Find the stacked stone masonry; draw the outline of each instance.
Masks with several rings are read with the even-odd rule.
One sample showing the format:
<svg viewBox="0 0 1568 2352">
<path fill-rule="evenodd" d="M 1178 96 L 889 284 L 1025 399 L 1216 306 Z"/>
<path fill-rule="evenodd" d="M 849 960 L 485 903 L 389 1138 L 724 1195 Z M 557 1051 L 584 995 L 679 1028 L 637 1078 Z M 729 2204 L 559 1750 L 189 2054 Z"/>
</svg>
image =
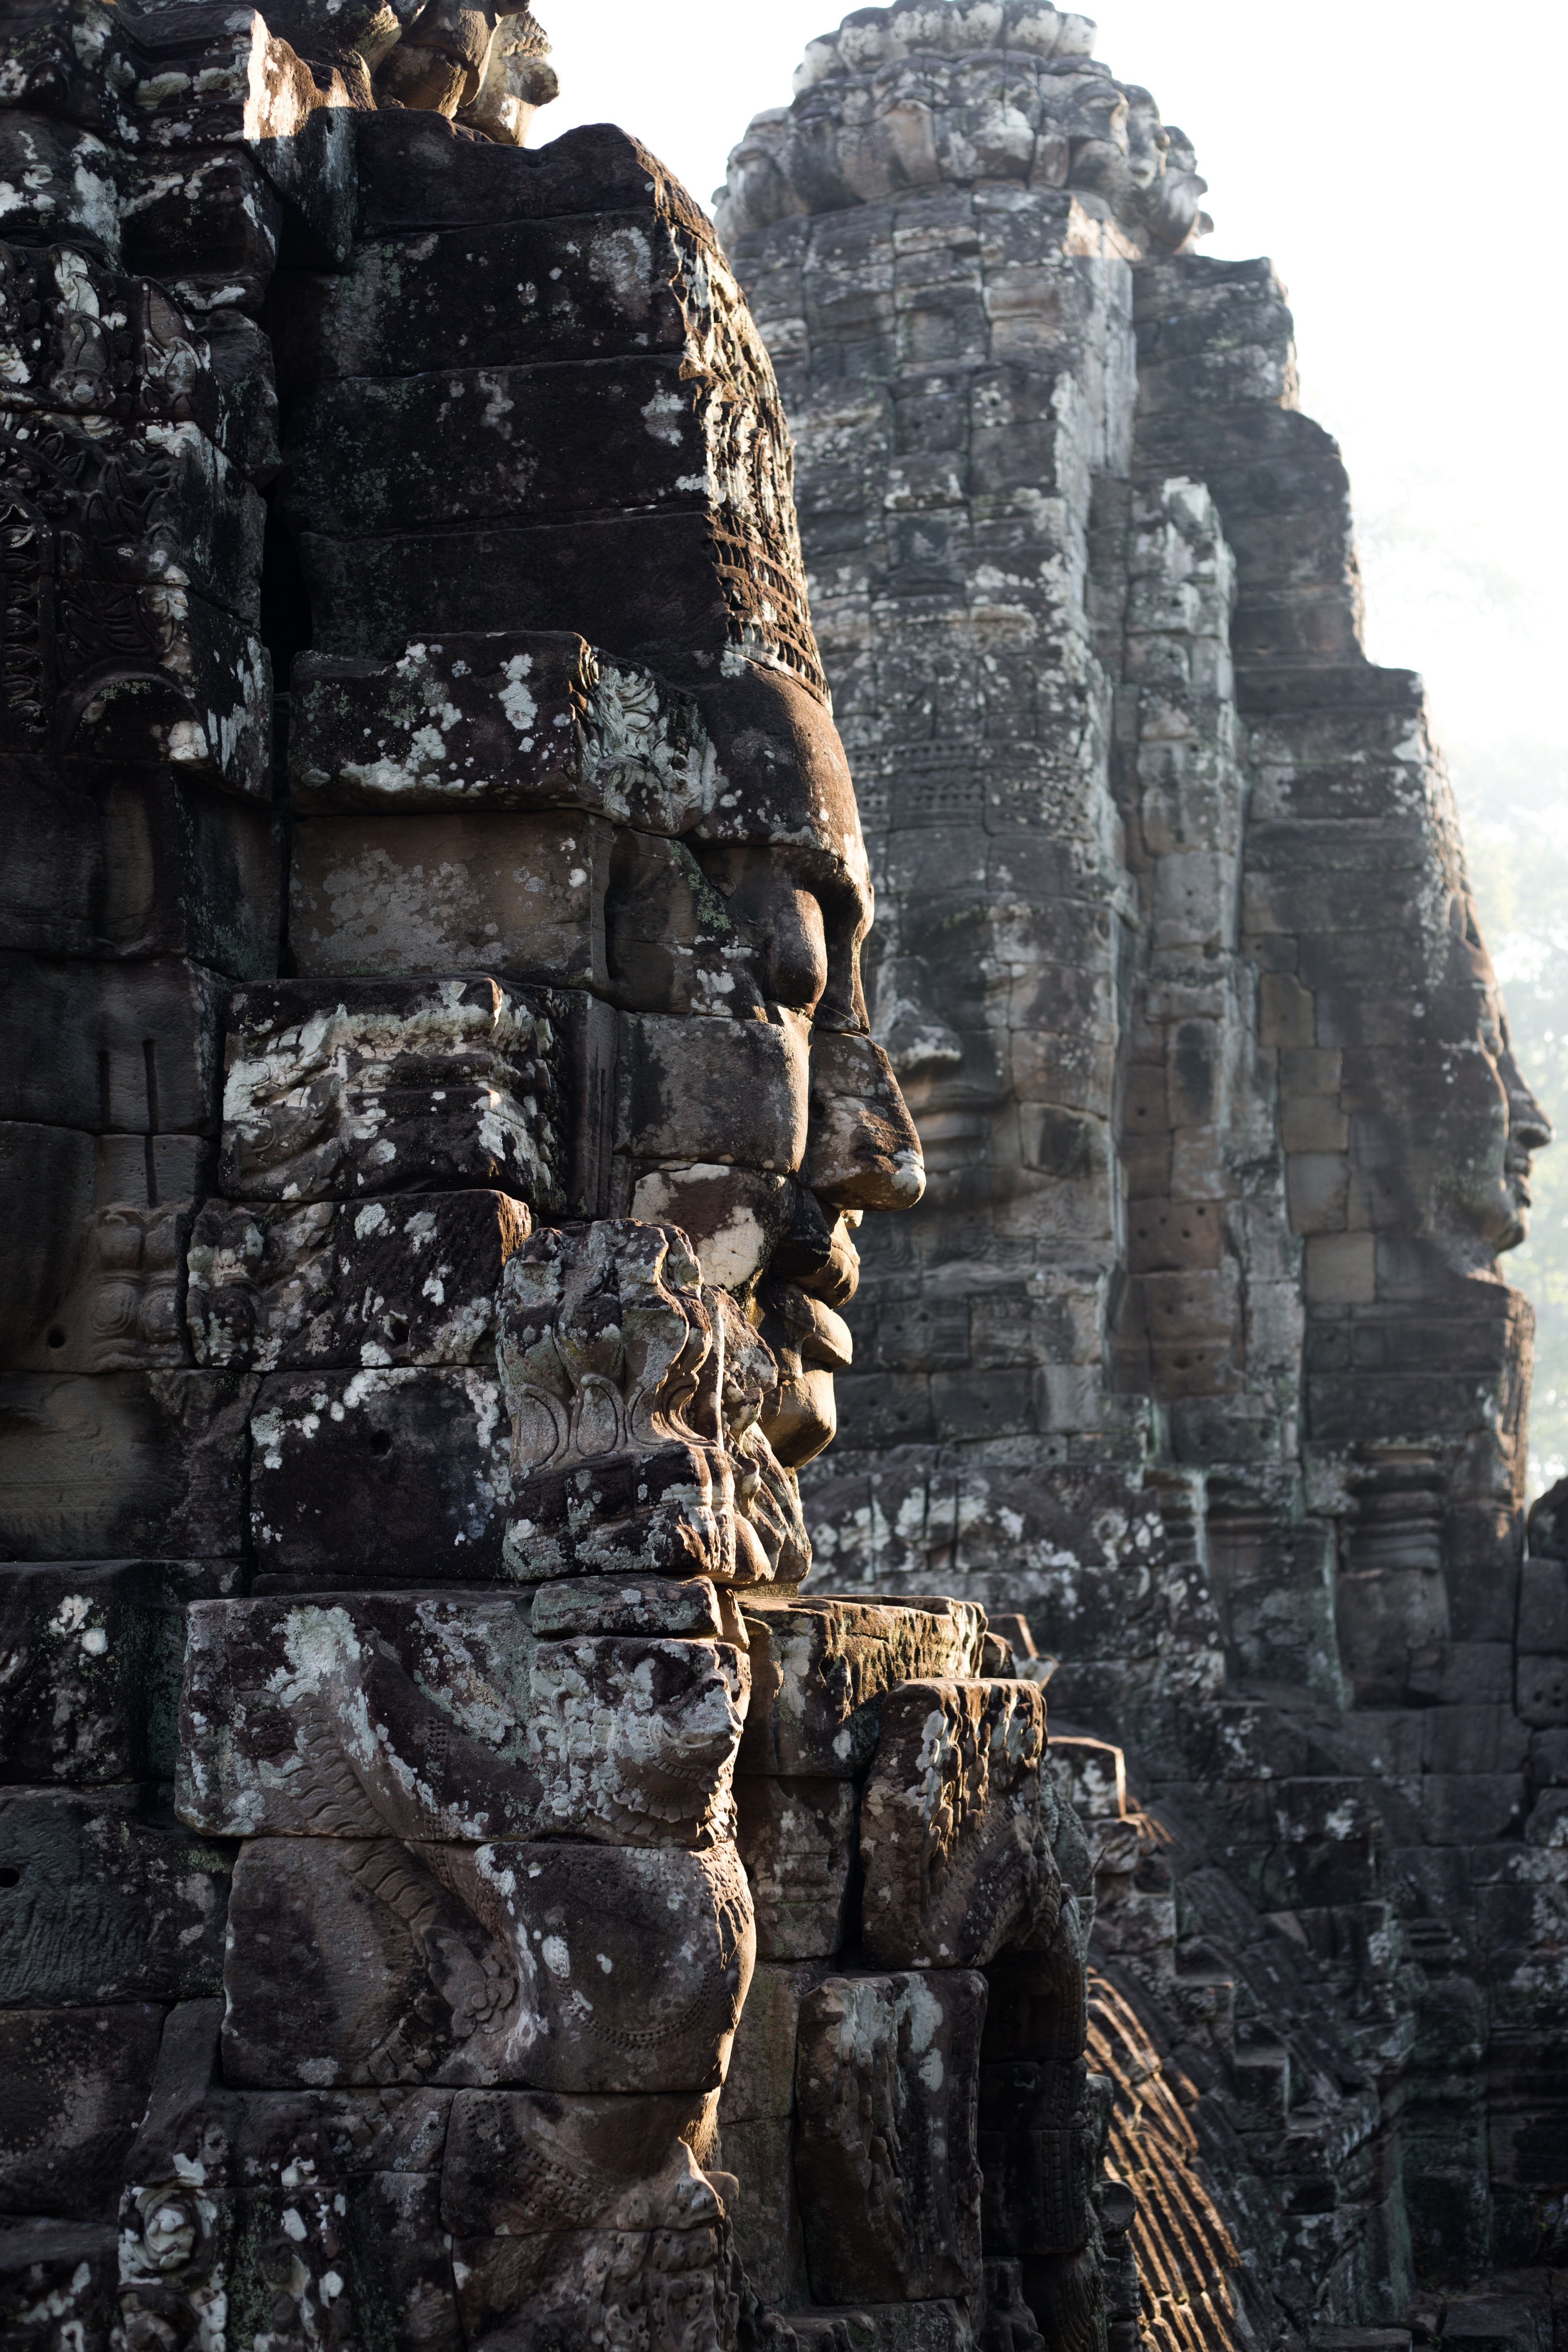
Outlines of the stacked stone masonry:
<svg viewBox="0 0 1568 2352">
<path fill-rule="evenodd" d="M 636 140 L 605 127 L 523 146 L 554 81 L 532 17 L 451 5 L 120 7 L 108 0 L 15 0 L 0 27 L 0 719 L 7 824 L 0 1402 L 0 2339 L 26 2352 L 1026 2352 L 1047 2341 L 1127 2352 L 1137 2333 L 1131 2197 L 1106 2173 L 1110 2085 L 1086 2061 L 1093 1855 L 1048 1767 L 1042 1673 L 973 1599 L 802 1592 L 811 1559 L 795 1473 L 832 1438 L 861 1219 L 920 1198 L 921 1144 L 865 1005 L 868 860 L 805 598 L 787 431 L 771 362 L 706 217 Z"/>
<path fill-rule="evenodd" d="M 1053 1730 L 1099 1843 L 1095 2058 L 1118 2086 L 1112 2159 L 1138 2191 L 1144 2328 L 1184 2344 L 1384 2329 L 1546 2344 L 1568 2254 L 1568 1711 L 1561 1496 L 1523 1514 L 1531 1310 L 1498 1266 L 1524 1234 L 1530 1158 L 1552 1135 L 1514 1063 L 1418 678 L 1367 661 L 1346 477 L 1335 445 L 1299 411 L 1290 311 L 1268 263 L 1207 261 L 1193 150 L 1143 91 L 1093 59 L 1093 26 L 1028 0 L 908 0 L 858 11 L 808 48 L 791 104 L 757 116 L 732 155 L 718 225 L 773 355 L 796 443 L 797 497 L 816 629 L 862 810 L 879 905 L 868 970 L 873 1017 L 920 1129 L 931 1181 L 910 1216 L 867 1222 L 837 1446 L 805 1480 L 818 1579 L 870 1595 L 943 1590 L 1024 1617 L 1052 1673 Z"/>
</svg>

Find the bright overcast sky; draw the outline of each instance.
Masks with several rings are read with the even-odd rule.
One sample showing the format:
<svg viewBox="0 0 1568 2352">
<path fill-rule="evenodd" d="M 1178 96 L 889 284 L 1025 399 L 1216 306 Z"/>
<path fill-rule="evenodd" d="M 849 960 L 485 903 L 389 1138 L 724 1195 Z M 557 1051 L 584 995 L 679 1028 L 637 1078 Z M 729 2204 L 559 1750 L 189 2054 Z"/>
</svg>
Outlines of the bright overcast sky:
<svg viewBox="0 0 1568 2352">
<path fill-rule="evenodd" d="M 1305 406 L 1342 439 L 1356 491 L 1374 658 L 1425 669 L 1441 726 L 1458 745 L 1510 738 L 1568 757 L 1564 641 L 1568 638 L 1568 469 L 1552 420 L 1563 409 L 1563 199 L 1553 110 L 1568 53 L 1562 7 L 1526 0 L 1495 18 L 1452 1 L 1368 0 L 1332 9 L 1279 0 L 1103 0 L 1097 52 L 1121 79 L 1141 82 L 1194 141 L 1216 229 L 1202 250 L 1224 257 L 1269 254 L 1289 290 L 1297 321 Z M 563 96 L 535 125 L 536 144 L 577 122 L 612 119 L 637 131 L 705 201 L 723 176 L 725 156 L 755 110 L 785 102 L 804 41 L 838 19 L 809 0 L 535 0 L 552 40 Z"/>
</svg>

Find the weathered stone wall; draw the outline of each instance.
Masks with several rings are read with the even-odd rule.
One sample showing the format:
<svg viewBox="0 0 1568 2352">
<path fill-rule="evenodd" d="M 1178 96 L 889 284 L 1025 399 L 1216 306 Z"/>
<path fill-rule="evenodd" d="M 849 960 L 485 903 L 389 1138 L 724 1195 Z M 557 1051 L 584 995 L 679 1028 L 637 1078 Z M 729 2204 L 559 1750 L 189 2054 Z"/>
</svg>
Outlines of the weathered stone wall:
<svg viewBox="0 0 1568 2352">
<path fill-rule="evenodd" d="M 866 1014 L 867 856 L 805 597 L 785 423 L 769 359 L 703 215 L 637 142 L 603 127 L 519 152 L 550 80 L 538 26 L 466 7 L 120 10 L 91 0 L 26 0 L 0 30 L 6 244 L 0 247 L 4 770 L 17 854 L 0 880 L 10 1019 L 0 1143 L 13 1234 L 0 1335 L 0 2336 L 47 2350 L 703 2352 L 875 2344 L 889 2352 L 1033 2352 L 1046 2340 L 1131 2352 L 1139 2295 L 1128 2190 L 1107 2178 L 1108 2084 L 1086 2065 L 1091 1851 L 1047 1769 L 1042 1674 L 969 1601 L 801 1595 L 810 1559 L 795 1473 L 831 1440 L 861 1218 L 920 1197 L 919 1139 Z"/>
<path fill-rule="evenodd" d="M 946 1588 L 1024 1612 L 1055 1670 L 1055 1722 L 1121 1745 L 1165 1827 L 1133 1873 L 1168 1923 L 1104 1948 L 1143 1987 L 1153 2032 L 1208 2111 L 1210 2177 L 1251 2268 L 1300 2325 L 1401 2319 L 1419 2285 L 1562 2256 L 1563 1683 L 1537 1628 L 1561 1620 L 1561 1567 L 1521 1558 L 1530 1310 L 1497 1266 L 1522 1234 L 1530 1154 L 1551 1132 L 1515 1069 L 1417 680 L 1366 662 L 1345 474 L 1331 442 L 1297 409 L 1290 317 L 1268 264 L 1205 261 L 1191 151 L 1142 91 L 1093 62 L 1084 19 L 977 3 L 860 10 L 809 49 L 792 107 L 757 117 L 734 156 L 719 221 L 775 359 L 796 440 L 802 531 L 825 663 L 860 790 L 878 895 L 874 1013 L 927 1145 L 926 1200 L 898 1225 L 868 1223 L 839 1448 L 806 1482 L 815 1542 L 836 1583 L 873 1591 Z"/>
</svg>

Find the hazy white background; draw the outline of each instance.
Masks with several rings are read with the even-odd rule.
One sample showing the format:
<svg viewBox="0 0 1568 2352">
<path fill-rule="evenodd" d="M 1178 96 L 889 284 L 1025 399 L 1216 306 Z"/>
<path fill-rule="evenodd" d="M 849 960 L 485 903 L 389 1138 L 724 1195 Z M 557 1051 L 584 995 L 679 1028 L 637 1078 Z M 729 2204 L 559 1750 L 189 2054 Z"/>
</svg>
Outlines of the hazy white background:
<svg viewBox="0 0 1568 2352">
<path fill-rule="evenodd" d="M 1297 321 L 1304 406 L 1340 437 L 1355 487 L 1373 657 L 1425 672 L 1459 791 L 1484 918 L 1506 980 L 1518 1044 L 1564 1142 L 1540 1164 L 1536 1237 L 1510 1270 L 1536 1297 L 1542 1325 L 1535 1421 L 1543 1473 L 1568 1467 L 1568 464 L 1564 464 L 1564 163 L 1556 104 L 1568 64 L 1568 11 L 1534 0 L 1503 10 L 1384 0 L 1331 8 L 1283 0 L 1103 0 L 1097 51 L 1121 79 L 1142 82 L 1195 142 L 1216 230 L 1203 250 L 1220 257 L 1270 256 L 1289 289 Z M 536 142 L 578 122 L 612 119 L 638 132 L 704 201 L 723 177 L 726 153 L 756 110 L 785 102 L 805 39 L 838 21 L 814 0 L 538 0 L 564 93 L 536 125 Z"/>
</svg>

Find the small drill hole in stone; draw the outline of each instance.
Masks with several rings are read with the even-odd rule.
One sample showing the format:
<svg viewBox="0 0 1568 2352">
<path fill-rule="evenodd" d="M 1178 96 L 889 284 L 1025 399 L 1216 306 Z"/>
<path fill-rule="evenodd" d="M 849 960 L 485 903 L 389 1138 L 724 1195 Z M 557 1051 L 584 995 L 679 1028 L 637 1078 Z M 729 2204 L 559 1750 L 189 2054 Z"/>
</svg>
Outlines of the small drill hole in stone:
<svg viewBox="0 0 1568 2352">
<path fill-rule="evenodd" d="M 46 1334 L 47 1344 L 52 1349 L 58 1349 L 67 1345 L 68 1334 L 64 1328 L 57 1325 L 49 1328 Z"/>
<path fill-rule="evenodd" d="M 0 1889 L 14 1888 L 19 1884 L 20 1870 L 13 1866 L 0 1866 Z"/>
<path fill-rule="evenodd" d="M 371 1438 L 371 1452 L 377 1456 L 384 1456 L 391 1452 L 394 1441 L 391 1433 L 385 1431 L 376 1431 Z"/>
</svg>

